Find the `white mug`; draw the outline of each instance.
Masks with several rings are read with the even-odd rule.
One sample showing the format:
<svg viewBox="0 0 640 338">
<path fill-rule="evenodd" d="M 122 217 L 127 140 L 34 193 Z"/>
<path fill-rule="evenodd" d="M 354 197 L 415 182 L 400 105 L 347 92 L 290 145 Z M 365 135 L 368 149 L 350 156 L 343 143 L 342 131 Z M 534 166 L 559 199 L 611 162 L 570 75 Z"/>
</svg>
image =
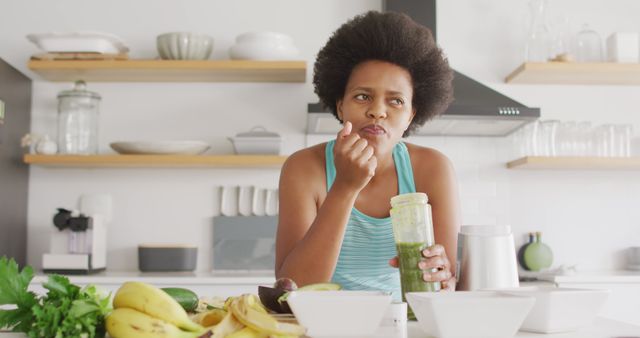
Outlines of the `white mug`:
<svg viewBox="0 0 640 338">
<path fill-rule="evenodd" d="M 221 194 L 221 205 L 220 210 L 222 215 L 227 216 L 236 216 L 238 213 L 238 190 L 239 190 L 238 186 L 223 186 Z"/>
</svg>

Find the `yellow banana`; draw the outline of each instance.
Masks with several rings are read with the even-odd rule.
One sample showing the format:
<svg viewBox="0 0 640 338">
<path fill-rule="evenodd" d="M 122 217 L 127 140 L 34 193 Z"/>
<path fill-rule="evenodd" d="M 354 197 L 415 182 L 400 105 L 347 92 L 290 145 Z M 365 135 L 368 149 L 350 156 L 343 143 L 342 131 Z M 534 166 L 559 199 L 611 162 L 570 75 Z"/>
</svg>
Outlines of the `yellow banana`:
<svg viewBox="0 0 640 338">
<path fill-rule="evenodd" d="M 258 332 L 264 333 L 277 336 L 300 336 L 304 334 L 306 330 L 304 327 L 295 324 L 279 322 L 265 311 L 255 295 L 245 294 L 232 301 L 229 307 L 232 314 L 236 317 L 238 321 Z"/>
<path fill-rule="evenodd" d="M 181 330 L 176 326 L 165 321 L 151 316 L 133 309 L 127 308 L 119 308 L 112 311 L 106 318 L 106 327 L 107 331 L 112 338 L 195 338 L 200 336 L 203 332 L 190 332 Z"/>
<path fill-rule="evenodd" d="M 162 290 L 146 283 L 138 282 L 125 282 L 118 290 L 115 295 L 113 301 L 113 305 L 115 309 L 126 308 L 130 308 L 175 325 L 180 328 L 188 331 L 203 332 L 203 327 L 191 321 L 186 312 L 174 299 Z"/>
</svg>

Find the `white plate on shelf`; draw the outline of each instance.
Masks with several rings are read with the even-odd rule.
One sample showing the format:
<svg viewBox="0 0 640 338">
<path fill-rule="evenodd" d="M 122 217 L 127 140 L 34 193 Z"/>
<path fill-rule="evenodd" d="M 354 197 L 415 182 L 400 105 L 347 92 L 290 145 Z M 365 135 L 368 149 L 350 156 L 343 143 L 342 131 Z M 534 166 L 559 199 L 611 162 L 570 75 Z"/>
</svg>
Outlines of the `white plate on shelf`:
<svg viewBox="0 0 640 338">
<path fill-rule="evenodd" d="M 41 49 L 46 52 L 57 52 L 62 53 L 79 52 L 98 53 L 111 54 L 126 53 L 130 50 L 119 37 L 112 34 L 97 32 L 72 32 L 68 33 L 54 32 L 49 33 L 35 34 L 27 34 L 27 39 L 32 42 Z"/>
<path fill-rule="evenodd" d="M 151 154 L 174 155 L 195 155 L 203 153 L 209 148 L 209 144 L 201 141 L 141 141 L 129 142 L 122 141 L 109 143 L 112 149 L 121 154 Z"/>
</svg>

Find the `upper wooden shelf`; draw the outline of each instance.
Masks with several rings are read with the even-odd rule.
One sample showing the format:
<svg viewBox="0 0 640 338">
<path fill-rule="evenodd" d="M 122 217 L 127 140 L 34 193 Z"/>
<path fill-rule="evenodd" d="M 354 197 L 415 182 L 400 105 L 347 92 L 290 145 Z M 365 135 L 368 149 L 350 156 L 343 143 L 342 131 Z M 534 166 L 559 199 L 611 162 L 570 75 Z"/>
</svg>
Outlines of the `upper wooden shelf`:
<svg viewBox="0 0 640 338">
<path fill-rule="evenodd" d="M 566 84 L 589 85 L 640 85 L 640 63 L 633 63 L 629 64 L 619 63 L 588 63 L 566 62 L 548 62 L 544 63 L 524 63 L 506 77 L 506 83 L 533 84 Z"/>
<path fill-rule="evenodd" d="M 26 154 L 23 161 L 28 164 L 49 167 L 104 168 L 219 168 L 280 168 L 288 156 L 268 155 L 44 155 Z"/>
<path fill-rule="evenodd" d="M 507 163 L 507 168 L 512 169 L 564 169 L 581 170 L 585 169 L 604 170 L 640 170 L 640 157 L 551 157 L 540 157 L 528 156 Z"/>
<path fill-rule="evenodd" d="M 47 80 L 61 82 L 72 82 L 78 80 L 101 82 L 305 82 L 306 72 L 306 61 L 255 61 L 233 60 L 29 60 L 28 68 L 37 73 Z"/>
</svg>

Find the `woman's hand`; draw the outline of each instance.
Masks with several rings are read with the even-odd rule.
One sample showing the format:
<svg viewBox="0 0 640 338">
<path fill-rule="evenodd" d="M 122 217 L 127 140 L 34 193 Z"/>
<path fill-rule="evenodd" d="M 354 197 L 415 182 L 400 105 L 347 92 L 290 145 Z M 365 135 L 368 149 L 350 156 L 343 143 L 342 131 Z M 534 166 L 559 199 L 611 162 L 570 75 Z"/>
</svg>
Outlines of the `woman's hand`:
<svg viewBox="0 0 640 338">
<path fill-rule="evenodd" d="M 456 279 L 451 272 L 451 266 L 443 246 L 436 244 L 421 251 L 424 259 L 419 262 L 418 266 L 423 272 L 423 280 L 427 282 L 440 282 L 442 290 L 447 291 L 455 291 L 456 285 Z M 389 260 L 389 264 L 394 267 L 399 267 L 398 258 L 397 256 Z M 433 272 L 429 271 L 435 268 L 437 270 Z"/>
<path fill-rule="evenodd" d="M 334 148 L 334 152 L 336 171 L 336 183 L 350 188 L 359 191 L 366 186 L 375 173 L 377 165 L 377 160 L 375 156 L 373 147 L 369 145 L 367 140 L 361 137 L 356 133 L 352 133 L 352 122 L 346 121 L 342 130 L 338 133 Z"/>
</svg>

